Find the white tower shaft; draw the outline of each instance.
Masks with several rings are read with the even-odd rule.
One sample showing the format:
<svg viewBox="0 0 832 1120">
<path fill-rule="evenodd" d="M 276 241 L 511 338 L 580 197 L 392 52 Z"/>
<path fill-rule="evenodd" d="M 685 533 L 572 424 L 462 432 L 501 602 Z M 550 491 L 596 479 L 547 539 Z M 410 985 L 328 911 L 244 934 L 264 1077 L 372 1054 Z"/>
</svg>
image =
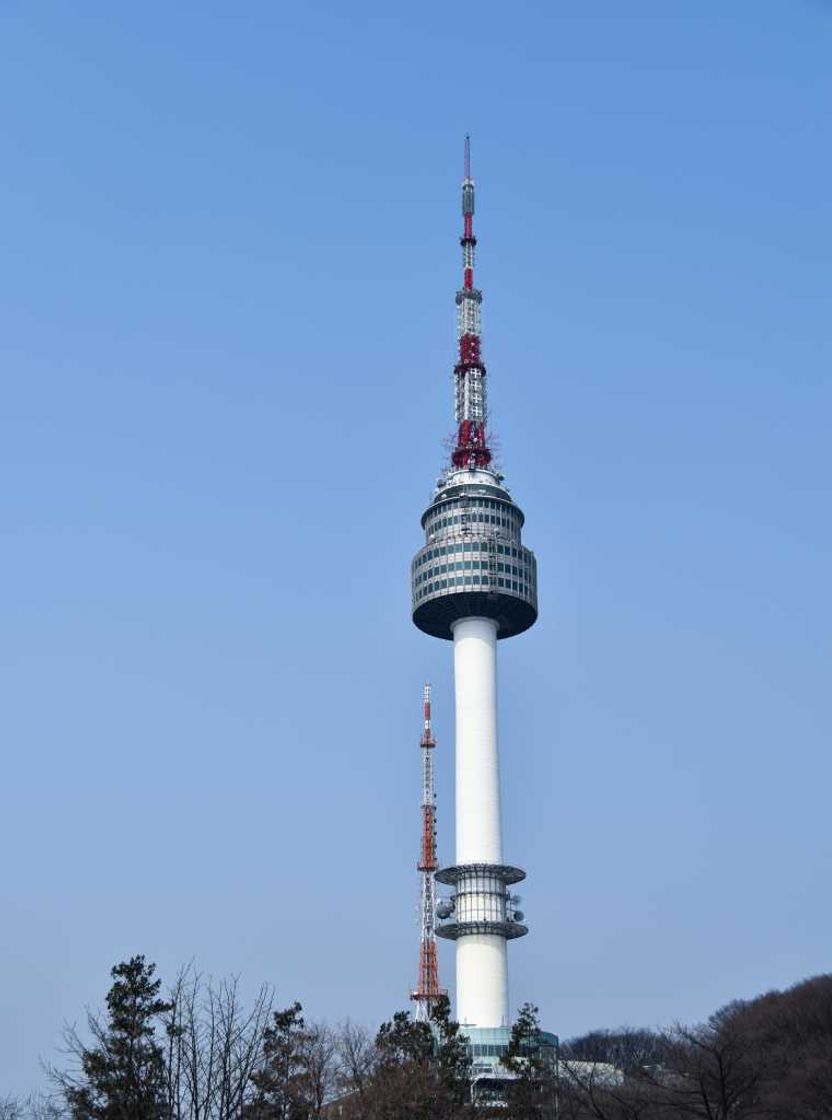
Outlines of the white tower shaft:
<svg viewBox="0 0 832 1120">
<path fill-rule="evenodd" d="M 493 934 L 473 934 L 459 939 L 456 944 L 456 1018 L 463 1026 L 468 1025 L 489 1028 L 510 1025 L 509 1009 L 507 963 L 507 943 L 504 937 Z"/>
<path fill-rule="evenodd" d="M 456 864 L 502 864 L 500 785 L 497 728 L 497 622 L 487 618 L 467 618 L 453 624 L 456 727 Z M 507 975 L 507 942 L 503 936 L 482 933 L 461 937 L 456 944 L 457 1017 L 460 1022 L 485 1027 L 508 1025 L 509 1018 Z M 494 905 L 490 893 L 476 891 L 457 897 L 457 917 L 461 922 L 484 914 Z"/>
<path fill-rule="evenodd" d="M 458 864 L 502 863 L 500 788 L 497 735 L 497 689 L 496 672 L 497 622 L 487 618 L 466 618 L 453 624 L 455 687 L 456 742 L 456 860 Z"/>
</svg>

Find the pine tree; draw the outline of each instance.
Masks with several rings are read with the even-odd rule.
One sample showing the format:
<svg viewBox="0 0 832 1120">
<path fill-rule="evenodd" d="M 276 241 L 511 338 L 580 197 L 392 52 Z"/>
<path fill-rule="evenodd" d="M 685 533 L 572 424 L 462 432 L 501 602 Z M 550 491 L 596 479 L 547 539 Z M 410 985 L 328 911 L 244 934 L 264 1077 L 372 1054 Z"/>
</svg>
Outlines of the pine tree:
<svg viewBox="0 0 832 1120">
<path fill-rule="evenodd" d="M 442 995 L 432 1008 L 431 1019 L 436 1031 L 436 1058 L 438 1089 L 436 1115 L 442 1117 L 457 1117 L 469 1107 L 471 1096 L 471 1060 L 465 1038 L 460 1031 L 459 1024 L 451 1018 L 451 1007 L 447 995 Z"/>
<path fill-rule="evenodd" d="M 146 963 L 144 955 L 137 955 L 110 970 L 114 982 L 107 996 L 107 1015 L 104 1023 L 95 1015 L 88 1016 L 88 1026 L 94 1042 L 89 1046 L 83 1044 L 74 1030 L 68 1034 L 69 1050 L 78 1057 L 80 1069 L 71 1073 L 54 1073 L 73 1120 L 166 1120 L 167 1081 L 164 1051 L 155 1034 L 160 1017 L 168 1013 L 172 1005 L 159 998 L 161 980 L 154 979 L 155 965 Z"/>
<path fill-rule="evenodd" d="M 509 1116 L 514 1120 L 544 1120 L 554 1112 L 556 1082 L 546 1051 L 541 1045 L 541 1033 L 538 1008 L 527 1002 L 521 1008 L 512 1029 L 511 1038 L 502 1064 L 515 1076 L 507 1084 L 505 1098 Z"/>
<path fill-rule="evenodd" d="M 375 1041 L 377 1063 L 370 1096 L 368 1111 L 373 1120 L 399 1120 L 403 1117 L 413 1120 L 435 1120 L 435 1098 L 434 1037 L 429 1023 L 413 1021 L 408 1011 L 399 1011 L 379 1028 Z"/>
<path fill-rule="evenodd" d="M 398 1012 L 380 1028 L 375 1040 L 376 1066 L 370 1087 L 364 1095 L 364 1114 L 376 1120 L 459 1120 L 470 1113 L 470 1061 L 465 1040 L 450 1014 L 450 1002 L 443 996 L 434 1006 L 430 1023 L 414 1021 L 408 1012 Z"/>
<path fill-rule="evenodd" d="M 256 1089 L 256 1096 L 246 1112 L 250 1120 L 308 1120 L 311 1112 L 307 1080 L 308 1072 L 305 1053 L 308 1036 L 300 1002 L 295 1001 L 291 1006 L 273 1013 L 273 1022 L 263 1031 L 263 1062 L 261 1068 L 251 1075 Z"/>
<path fill-rule="evenodd" d="M 434 1044 L 432 1032 L 428 1024 L 412 1020 L 409 1011 L 400 1011 L 395 1013 L 392 1019 L 382 1024 L 377 1034 L 375 1044 L 381 1067 L 400 1065 L 407 1063 L 425 1064 L 433 1054 Z"/>
</svg>

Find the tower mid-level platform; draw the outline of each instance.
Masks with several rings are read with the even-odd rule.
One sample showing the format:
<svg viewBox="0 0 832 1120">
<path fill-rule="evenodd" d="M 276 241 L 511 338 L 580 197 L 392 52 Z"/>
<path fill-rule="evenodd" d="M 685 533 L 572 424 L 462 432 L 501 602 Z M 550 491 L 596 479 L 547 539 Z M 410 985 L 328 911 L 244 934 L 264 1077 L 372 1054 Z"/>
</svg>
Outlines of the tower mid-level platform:
<svg viewBox="0 0 832 1120">
<path fill-rule="evenodd" d="M 528 927 L 522 923 L 523 913 L 517 908 L 515 896 L 510 895 L 507 888 L 523 880 L 526 874 L 523 870 L 509 865 L 490 863 L 471 863 L 444 868 L 436 872 L 436 881 L 454 888 L 449 898 L 444 899 L 436 915 L 441 919 L 436 926 L 436 934 L 445 939 L 455 941 L 464 936 L 482 934 L 496 935 L 509 941 L 528 934 Z"/>
</svg>

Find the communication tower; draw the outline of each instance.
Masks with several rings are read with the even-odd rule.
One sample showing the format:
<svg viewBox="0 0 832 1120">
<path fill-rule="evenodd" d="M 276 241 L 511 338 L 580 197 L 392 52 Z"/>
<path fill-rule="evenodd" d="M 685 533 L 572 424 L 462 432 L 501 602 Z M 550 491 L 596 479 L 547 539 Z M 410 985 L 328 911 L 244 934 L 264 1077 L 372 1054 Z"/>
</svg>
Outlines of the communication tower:
<svg viewBox="0 0 832 1120">
<path fill-rule="evenodd" d="M 417 987 L 411 991 L 411 998 L 415 1003 L 415 1021 L 428 1022 L 435 1002 L 444 993 L 439 984 L 435 923 L 436 898 L 434 877 L 438 867 L 436 844 L 436 803 L 434 777 L 434 750 L 436 745 L 432 729 L 431 700 L 431 685 L 425 684 L 423 694 L 423 730 L 420 742 L 422 757 L 422 830 L 420 856 L 417 866 L 421 881 L 420 910 L 420 949 Z"/>
<path fill-rule="evenodd" d="M 481 292 L 475 287 L 474 182 L 471 176 L 469 140 L 466 136 L 462 204 L 462 285 L 457 294 L 458 357 L 454 368 L 456 436 L 450 463 L 437 482 L 433 498 L 421 519 L 426 541 L 411 563 L 413 623 L 426 634 L 453 642 L 455 683 L 456 863 L 436 872 L 436 879 L 451 891 L 438 905 L 436 934 L 456 942 L 456 1017 L 464 1028 L 507 1028 L 509 1023 L 507 943 L 528 933 L 512 888 L 526 873 L 503 858 L 497 730 L 497 642 L 525 632 L 537 619 L 537 571 L 534 555 L 521 541 L 524 516 L 492 463 L 487 427 L 486 371 L 481 352 Z"/>
</svg>

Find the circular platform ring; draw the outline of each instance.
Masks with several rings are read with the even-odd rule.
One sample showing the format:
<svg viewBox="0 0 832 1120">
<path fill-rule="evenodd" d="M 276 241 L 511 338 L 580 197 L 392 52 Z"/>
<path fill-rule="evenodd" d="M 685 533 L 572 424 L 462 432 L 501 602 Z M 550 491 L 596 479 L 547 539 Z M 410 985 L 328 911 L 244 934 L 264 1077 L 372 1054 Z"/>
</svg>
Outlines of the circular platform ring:
<svg viewBox="0 0 832 1120">
<path fill-rule="evenodd" d="M 502 639 L 515 636 L 528 630 L 536 621 L 538 613 L 536 606 L 528 600 L 515 595 L 478 591 L 443 592 L 423 601 L 413 609 L 412 618 L 417 628 L 432 636 L 447 640 L 453 640 L 452 624 L 462 618 L 475 617 L 493 618 L 498 624 L 497 638 Z"/>
<path fill-rule="evenodd" d="M 470 864 L 456 865 L 440 869 L 435 874 L 436 881 L 444 885 L 456 885 L 461 879 L 476 875 L 487 875 L 499 880 L 505 885 L 513 885 L 525 879 L 527 874 L 522 869 L 509 865 L 505 865 L 485 863 L 472 863 Z"/>
<path fill-rule="evenodd" d="M 468 922 L 451 922 L 436 925 L 435 930 L 437 936 L 449 940 L 456 940 L 464 936 L 480 934 L 488 934 L 501 936 L 508 940 L 514 939 L 524 936 L 528 933 L 528 927 L 521 923 L 509 921 L 500 922 L 488 921 L 472 921 Z"/>
</svg>

